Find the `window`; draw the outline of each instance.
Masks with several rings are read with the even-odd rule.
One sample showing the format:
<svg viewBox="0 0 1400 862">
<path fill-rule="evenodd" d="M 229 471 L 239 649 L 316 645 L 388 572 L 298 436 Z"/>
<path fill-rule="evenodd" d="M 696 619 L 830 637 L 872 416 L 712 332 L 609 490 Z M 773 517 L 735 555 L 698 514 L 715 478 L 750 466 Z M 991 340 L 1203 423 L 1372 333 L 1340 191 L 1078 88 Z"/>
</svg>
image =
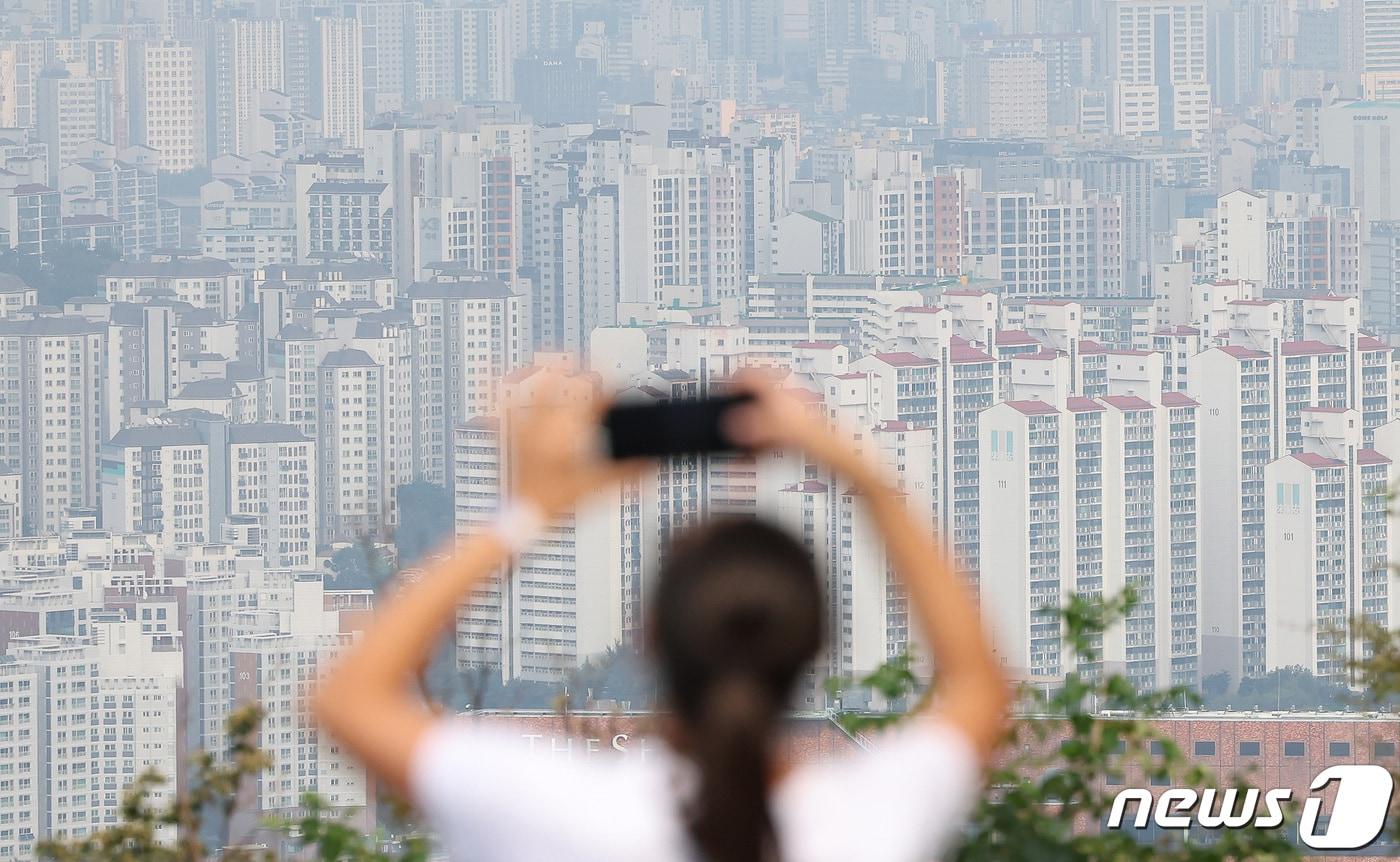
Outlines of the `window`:
<svg viewBox="0 0 1400 862">
<path fill-rule="evenodd" d="M 1255 757 L 1260 756 L 1261 750 L 1260 743 L 1256 741 L 1244 741 L 1239 743 L 1239 756 L 1246 757 Z"/>
<path fill-rule="evenodd" d="M 1216 743 L 1209 741 L 1197 741 L 1194 745 L 1194 754 L 1197 756 L 1214 756 L 1216 753 Z"/>
<path fill-rule="evenodd" d="M 1328 753 L 1329 757 L 1351 757 L 1351 745 L 1347 742 L 1330 742 L 1328 746 Z"/>
<path fill-rule="evenodd" d="M 1299 741 L 1290 741 L 1284 743 L 1284 749 L 1283 753 L 1285 757 L 1302 757 L 1305 753 L 1305 746 L 1303 742 Z"/>
<path fill-rule="evenodd" d="M 1384 742 L 1378 741 L 1374 743 L 1373 752 L 1375 757 L 1394 757 L 1396 753 L 1396 744 L 1393 742 Z"/>
<path fill-rule="evenodd" d="M 1150 753 L 1155 756 L 1162 755 L 1164 752 L 1164 747 L 1162 742 L 1158 741 L 1154 741 L 1150 743 Z"/>
</svg>

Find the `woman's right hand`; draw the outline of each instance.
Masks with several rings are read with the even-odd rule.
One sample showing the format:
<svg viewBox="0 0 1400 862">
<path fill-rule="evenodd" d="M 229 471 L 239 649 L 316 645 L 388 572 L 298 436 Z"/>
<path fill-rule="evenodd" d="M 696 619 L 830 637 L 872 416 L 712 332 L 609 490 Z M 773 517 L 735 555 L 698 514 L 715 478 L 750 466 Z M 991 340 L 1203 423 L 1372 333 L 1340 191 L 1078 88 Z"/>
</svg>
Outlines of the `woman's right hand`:
<svg viewBox="0 0 1400 862">
<path fill-rule="evenodd" d="M 539 372 L 531 401 L 526 405 L 512 410 L 510 453 L 516 498 L 536 503 L 551 518 L 572 507 L 583 498 L 613 483 L 638 476 L 649 462 L 643 458 L 618 461 L 608 459 L 599 446 L 600 421 L 609 403 L 596 392 L 592 381 L 584 377 L 568 377 L 555 370 L 546 369 Z"/>
</svg>

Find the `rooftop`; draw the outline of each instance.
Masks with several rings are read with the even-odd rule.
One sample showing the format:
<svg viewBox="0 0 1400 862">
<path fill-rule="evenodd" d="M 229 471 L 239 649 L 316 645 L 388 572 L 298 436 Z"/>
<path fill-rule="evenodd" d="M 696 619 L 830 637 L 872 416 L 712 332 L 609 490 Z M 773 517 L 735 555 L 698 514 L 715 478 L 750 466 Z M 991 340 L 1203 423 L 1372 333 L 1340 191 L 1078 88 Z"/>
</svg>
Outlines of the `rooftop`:
<svg viewBox="0 0 1400 862">
<path fill-rule="evenodd" d="M 1003 402 L 1008 406 L 1026 415 L 1046 415 L 1060 412 L 1055 406 L 1047 402 L 1032 400 L 1016 400 Z"/>
</svg>

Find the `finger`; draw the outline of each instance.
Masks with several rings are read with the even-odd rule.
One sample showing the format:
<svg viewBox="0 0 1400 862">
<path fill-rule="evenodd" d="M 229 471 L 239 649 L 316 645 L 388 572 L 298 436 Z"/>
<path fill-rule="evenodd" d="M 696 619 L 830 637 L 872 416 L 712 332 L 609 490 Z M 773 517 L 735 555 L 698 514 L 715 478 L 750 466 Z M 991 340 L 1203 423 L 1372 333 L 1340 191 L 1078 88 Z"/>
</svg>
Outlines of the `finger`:
<svg viewBox="0 0 1400 862">
<path fill-rule="evenodd" d="M 768 416 L 761 406 L 744 404 L 728 409 L 721 419 L 724 433 L 732 441 L 744 448 L 758 448 L 766 445 L 774 438 Z"/>
<path fill-rule="evenodd" d="M 553 406 L 559 402 L 563 386 L 565 381 L 561 374 L 555 369 L 547 367 L 538 372 L 532 394 L 535 405 L 540 406 Z"/>
<path fill-rule="evenodd" d="M 596 421 L 601 421 L 610 409 L 617 404 L 616 393 L 611 393 L 600 391 L 596 393 L 594 398 L 590 405 L 590 411 L 592 418 Z"/>
<path fill-rule="evenodd" d="M 752 368 L 744 368 L 737 372 L 730 381 L 734 389 L 752 394 L 759 395 L 773 388 L 778 382 L 778 378 L 775 373 L 768 369 Z"/>
</svg>

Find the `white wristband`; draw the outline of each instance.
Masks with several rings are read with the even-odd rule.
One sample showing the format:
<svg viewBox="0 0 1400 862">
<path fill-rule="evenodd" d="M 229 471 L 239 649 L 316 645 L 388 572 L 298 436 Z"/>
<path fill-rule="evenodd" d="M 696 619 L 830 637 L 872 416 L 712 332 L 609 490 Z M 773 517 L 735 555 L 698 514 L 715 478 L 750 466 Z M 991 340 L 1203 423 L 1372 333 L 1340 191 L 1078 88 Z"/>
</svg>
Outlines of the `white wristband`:
<svg viewBox="0 0 1400 862">
<path fill-rule="evenodd" d="M 540 505 L 528 500 L 513 500 L 498 513 L 496 520 L 491 529 L 495 536 L 513 556 L 528 549 L 543 530 L 547 523 L 547 516 Z"/>
</svg>

